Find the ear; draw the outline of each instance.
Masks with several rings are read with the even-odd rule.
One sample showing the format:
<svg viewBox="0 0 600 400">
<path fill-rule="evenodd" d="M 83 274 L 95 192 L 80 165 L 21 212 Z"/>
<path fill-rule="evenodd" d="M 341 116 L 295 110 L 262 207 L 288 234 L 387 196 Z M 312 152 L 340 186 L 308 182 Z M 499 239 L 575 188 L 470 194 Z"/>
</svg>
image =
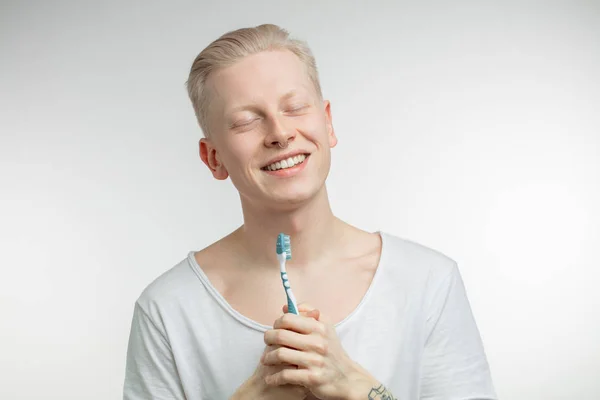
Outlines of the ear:
<svg viewBox="0 0 600 400">
<path fill-rule="evenodd" d="M 203 138 L 199 140 L 199 150 L 200 158 L 209 169 L 213 175 L 214 178 L 220 180 L 224 180 L 228 178 L 228 173 L 226 169 L 223 165 L 221 161 L 217 150 L 213 143 L 209 139 Z"/>
<path fill-rule="evenodd" d="M 324 109 L 327 129 L 328 133 L 330 148 L 332 148 L 336 146 L 338 141 L 337 136 L 336 138 L 334 127 L 333 129 L 331 110 L 331 104 L 329 100 L 324 100 Z"/>
</svg>

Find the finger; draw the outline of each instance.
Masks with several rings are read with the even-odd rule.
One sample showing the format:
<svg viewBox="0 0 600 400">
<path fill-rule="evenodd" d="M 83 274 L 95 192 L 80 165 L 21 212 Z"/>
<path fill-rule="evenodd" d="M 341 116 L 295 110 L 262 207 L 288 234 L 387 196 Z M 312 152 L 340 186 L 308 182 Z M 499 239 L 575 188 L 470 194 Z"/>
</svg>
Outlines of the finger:
<svg viewBox="0 0 600 400">
<path fill-rule="evenodd" d="M 264 353 L 265 354 L 280 347 L 285 347 L 302 351 L 305 351 L 323 355 L 327 354 L 328 348 L 327 343 L 324 337 L 317 335 L 306 335 L 284 329 L 273 329 L 264 333 L 264 341 L 268 346 L 269 350 Z"/>
<path fill-rule="evenodd" d="M 281 346 L 275 345 L 267 345 L 261 355 L 260 359 L 260 363 L 263 363 L 265 357 L 268 353 L 273 351 L 279 348 Z M 293 366 L 294 368 L 296 367 L 294 366 Z"/>
<path fill-rule="evenodd" d="M 321 383 L 317 377 L 308 369 L 286 369 L 271 375 L 266 376 L 265 381 L 267 385 L 274 386 L 279 386 L 288 384 L 308 387 L 320 385 Z"/>
<path fill-rule="evenodd" d="M 315 332 L 324 333 L 324 329 L 323 324 L 316 320 L 312 318 L 306 318 L 306 317 L 289 313 L 286 313 L 275 321 L 273 325 L 273 329 L 286 329 L 297 332 L 303 334 L 309 334 Z"/>
<path fill-rule="evenodd" d="M 262 363 L 267 366 L 282 365 L 294 365 L 300 368 L 320 367 L 323 366 L 323 356 L 315 353 L 301 351 L 285 347 L 281 347 L 266 354 Z"/>
<path fill-rule="evenodd" d="M 261 355 L 260 362 L 262 362 L 266 354 L 271 351 L 277 348 L 276 346 L 270 345 L 266 345 L 264 349 L 262 354 Z"/>
<path fill-rule="evenodd" d="M 309 318 L 312 318 L 316 320 L 319 320 L 320 316 L 320 312 L 317 308 L 313 310 L 306 311 L 302 310 L 298 310 L 300 311 L 299 315 Z M 289 306 L 285 305 L 281 308 L 284 314 L 288 313 L 288 307 Z"/>
<path fill-rule="evenodd" d="M 298 306 L 299 311 L 309 310 L 310 311 L 317 311 L 318 313 L 318 317 L 314 318 L 326 324 L 330 324 L 331 322 L 330 318 L 325 314 L 324 314 L 319 310 L 312 306 L 311 304 L 307 303 L 299 303 Z M 283 313 L 287 312 L 287 307 L 286 306 L 286 311 Z"/>
<path fill-rule="evenodd" d="M 320 311 L 318 310 L 312 310 L 307 312 L 306 312 L 304 316 L 310 318 L 312 318 L 318 321 L 320 318 Z"/>
<path fill-rule="evenodd" d="M 300 303 L 298 303 L 297 306 L 299 312 L 306 312 L 317 309 L 313 306 L 308 303 L 304 302 Z M 285 303 L 282 308 L 285 314 L 286 312 L 287 314 L 288 307 L 287 303 L 286 305 Z"/>
</svg>

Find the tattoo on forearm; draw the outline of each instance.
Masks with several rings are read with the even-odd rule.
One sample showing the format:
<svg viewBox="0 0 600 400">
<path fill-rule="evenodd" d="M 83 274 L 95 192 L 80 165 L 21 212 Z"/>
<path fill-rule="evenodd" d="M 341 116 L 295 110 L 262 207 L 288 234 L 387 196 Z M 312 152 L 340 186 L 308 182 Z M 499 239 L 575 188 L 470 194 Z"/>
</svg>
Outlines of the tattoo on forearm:
<svg viewBox="0 0 600 400">
<path fill-rule="evenodd" d="M 378 388 L 372 388 L 368 395 L 368 400 L 399 400 L 391 394 L 381 383 Z"/>
</svg>

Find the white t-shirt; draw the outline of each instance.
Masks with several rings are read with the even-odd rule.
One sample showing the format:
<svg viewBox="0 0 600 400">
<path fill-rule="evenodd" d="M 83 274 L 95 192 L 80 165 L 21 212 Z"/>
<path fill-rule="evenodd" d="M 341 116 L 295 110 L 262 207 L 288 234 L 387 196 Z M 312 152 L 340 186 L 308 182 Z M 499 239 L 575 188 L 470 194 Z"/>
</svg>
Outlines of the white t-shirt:
<svg viewBox="0 0 600 400">
<path fill-rule="evenodd" d="M 388 388 L 400 400 L 434 399 L 439 400 L 481 400 L 496 399 L 489 368 L 480 337 L 456 263 L 442 254 L 421 245 L 381 232 L 382 250 L 379 264 L 367 293 L 353 312 L 336 325 L 336 331 L 347 354 Z M 124 400 L 172 399 L 205 400 L 228 399 L 255 370 L 265 346 L 263 339 L 264 332 L 272 327 L 257 323 L 234 310 L 212 285 L 194 258 L 194 252 L 189 252 L 187 258 L 160 276 L 144 290 L 135 305 L 128 348 L 124 394 Z"/>
</svg>

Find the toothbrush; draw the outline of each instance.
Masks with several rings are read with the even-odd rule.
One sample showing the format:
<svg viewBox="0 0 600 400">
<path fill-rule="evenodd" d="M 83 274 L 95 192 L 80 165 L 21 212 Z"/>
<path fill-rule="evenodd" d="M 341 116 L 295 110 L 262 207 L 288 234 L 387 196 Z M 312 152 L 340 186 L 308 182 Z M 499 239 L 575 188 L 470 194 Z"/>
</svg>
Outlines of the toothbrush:
<svg viewBox="0 0 600 400">
<path fill-rule="evenodd" d="M 294 295 L 291 289 L 287 274 L 285 265 L 287 260 L 291 259 L 291 245 L 290 236 L 280 233 L 277 238 L 276 248 L 277 256 L 280 266 L 281 277 L 287 298 L 288 306 L 288 313 L 292 313 L 298 315 L 297 303 Z"/>
</svg>

